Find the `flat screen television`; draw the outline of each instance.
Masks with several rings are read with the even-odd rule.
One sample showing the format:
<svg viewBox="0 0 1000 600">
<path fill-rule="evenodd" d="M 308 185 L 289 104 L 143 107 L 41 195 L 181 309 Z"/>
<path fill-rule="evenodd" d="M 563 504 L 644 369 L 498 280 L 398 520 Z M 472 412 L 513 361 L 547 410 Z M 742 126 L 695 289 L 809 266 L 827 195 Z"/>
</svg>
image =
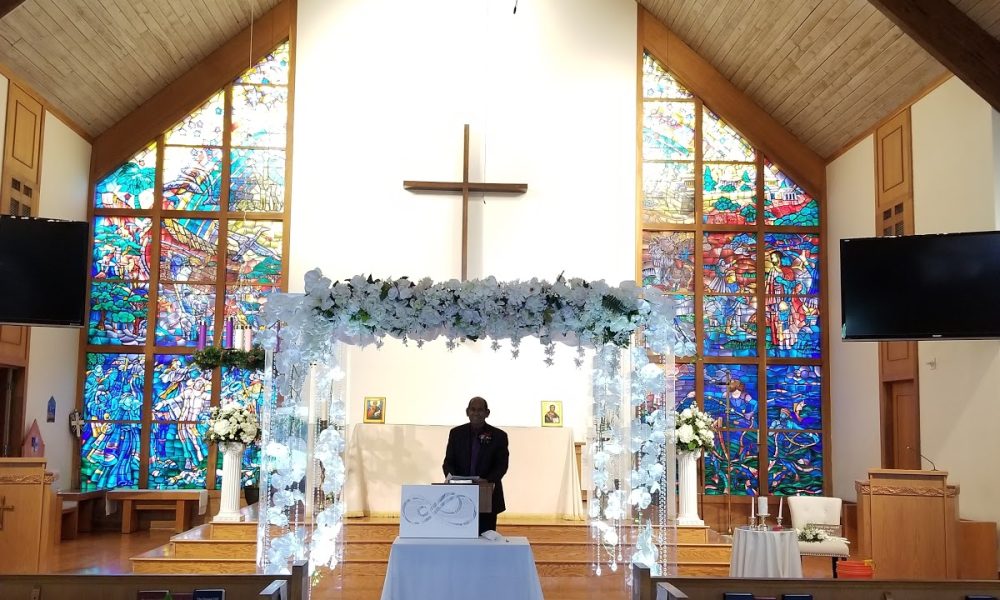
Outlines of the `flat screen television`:
<svg viewBox="0 0 1000 600">
<path fill-rule="evenodd" d="M 0 216 L 0 323 L 30 325 L 67 326 L 83 326 L 85 318 L 89 236 L 89 223 L 38 218 Z"/>
<path fill-rule="evenodd" d="M 842 239 L 840 243 L 842 320 L 842 338 L 848 340 L 1000 339 L 1000 231 L 873 238 Z"/>
</svg>

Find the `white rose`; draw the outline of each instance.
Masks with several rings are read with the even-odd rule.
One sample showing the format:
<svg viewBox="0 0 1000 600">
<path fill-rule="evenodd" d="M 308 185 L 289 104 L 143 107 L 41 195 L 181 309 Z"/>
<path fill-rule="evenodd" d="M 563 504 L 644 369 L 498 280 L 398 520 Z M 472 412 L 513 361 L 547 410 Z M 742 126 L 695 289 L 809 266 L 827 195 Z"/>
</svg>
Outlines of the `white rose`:
<svg viewBox="0 0 1000 600">
<path fill-rule="evenodd" d="M 228 422 L 223 420 L 215 423 L 213 430 L 217 435 L 222 436 L 226 436 L 229 432 L 230 428 Z"/>
<path fill-rule="evenodd" d="M 686 424 L 678 428 L 677 431 L 678 438 L 682 444 L 687 444 L 694 440 L 695 435 L 693 429 L 690 425 Z"/>
</svg>

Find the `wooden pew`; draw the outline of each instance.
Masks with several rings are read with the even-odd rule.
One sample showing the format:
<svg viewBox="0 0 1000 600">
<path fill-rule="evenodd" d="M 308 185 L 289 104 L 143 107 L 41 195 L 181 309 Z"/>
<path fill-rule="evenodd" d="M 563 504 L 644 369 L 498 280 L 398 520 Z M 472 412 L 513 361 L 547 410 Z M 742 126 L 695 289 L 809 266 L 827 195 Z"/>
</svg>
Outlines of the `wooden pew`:
<svg viewBox="0 0 1000 600">
<path fill-rule="evenodd" d="M 281 597 L 277 591 L 284 588 L 285 593 L 284 600 L 305 600 L 309 584 L 307 563 L 303 561 L 294 564 L 291 575 L 136 575 L 132 574 L 110 575 L 86 575 L 64 574 L 0 575 L 0 597 L 4 600 L 26 600 L 37 597 L 46 600 L 77 600 L 89 598 L 99 598 L 103 600 L 135 600 L 140 590 L 167 590 L 173 594 L 189 594 L 195 589 L 225 589 L 225 600 L 273 600 Z"/>
<path fill-rule="evenodd" d="M 747 592 L 759 597 L 781 598 L 785 594 L 811 594 L 814 600 L 882 600 L 889 598 L 896 600 L 964 600 L 967 595 L 978 595 L 1000 597 L 1000 580 L 946 580 L 932 581 L 857 579 L 759 579 L 652 577 L 648 568 L 637 565 L 633 570 L 631 600 L 656 600 L 658 583 L 668 583 L 680 593 L 673 593 L 673 598 L 687 598 L 691 600 L 717 600 L 722 597 L 724 592 Z"/>
<path fill-rule="evenodd" d="M 78 509 L 78 518 L 77 531 L 86 533 L 92 531 L 93 523 L 94 507 L 98 506 L 100 511 L 103 507 L 103 503 L 105 499 L 105 494 L 107 490 L 102 489 L 84 492 L 79 490 L 65 490 L 57 492 L 59 499 L 64 502 L 70 501 L 77 503 Z"/>
<path fill-rule="evenodd" d="M 174 512 L 175 518 L 175 531 L 179 533 L 188 530 L 191 525 L 191 517 L 193 510 L 197 508 L 202 498 L 206 493 L 202 490 L 143 490 L 115 489 L 107 491 L 106 496 L 107 500 L 120 502 L 122 513 L 122 533 L 132 533 L 138 529 L 138 511 L 156 510 Z"/>
</svg>

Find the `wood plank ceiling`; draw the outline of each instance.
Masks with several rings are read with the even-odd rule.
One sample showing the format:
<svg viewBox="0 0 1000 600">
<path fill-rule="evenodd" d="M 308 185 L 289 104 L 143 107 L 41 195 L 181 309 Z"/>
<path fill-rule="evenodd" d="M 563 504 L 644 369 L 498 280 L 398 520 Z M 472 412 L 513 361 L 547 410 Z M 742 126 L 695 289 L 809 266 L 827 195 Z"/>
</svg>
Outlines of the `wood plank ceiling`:
<svg viewBox="0 0 1000 600">
<path fill-rule="evenodd" d="M 637 0 L 806 145 L 828 158 L 945 74 L 947 70 L 865 0 Z M 250 12 L 260 16 L 280 0 L 24 0 L 0 20 L 0 63 L 93 137 L 100 134 L 249 24 Z M 953 0 L 954 4 L 994 37 L 1000 36 L 1000 2 L 993 0 Z"/>
</svg>

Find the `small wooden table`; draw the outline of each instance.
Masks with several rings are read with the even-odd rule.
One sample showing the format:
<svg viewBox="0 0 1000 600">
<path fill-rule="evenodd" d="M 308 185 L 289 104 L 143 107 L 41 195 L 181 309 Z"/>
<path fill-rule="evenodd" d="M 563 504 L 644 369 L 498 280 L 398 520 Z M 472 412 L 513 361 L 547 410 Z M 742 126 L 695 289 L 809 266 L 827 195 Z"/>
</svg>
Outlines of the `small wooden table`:
<svg viewBox="0 0 1000 600">
<path fill-rule="evenodd" d="M 105 494 L 107 490 L 103 489 L 89 491 L 71 490 L 58 491 L 57 495 L 61 501 L 73 501 L 77 502 L 78 510 L 78 517 L 76 530 L 80 532 L 90 532 L 92 528 L 94 510 L 94 505 L 99 501 L 105 501 Z"/>
<path fill-rule="evenodd" d="M 203 496 L 208 496 L 204 490 L 131 490 L 119 489 L 107 491 L 106 498 L 110 501 L 118 501 L 122 503 L 122 533 L 132 533 L 138 529 L 138 518 L 137 511 L 144 510 L 150 510 L 173 511 L 175 515 L 175 532 L 183 532 L 190 528 L 192 511 L 202 503 Z M 201 510 L 199 514 L 205 512 Z"/>
</svg>

